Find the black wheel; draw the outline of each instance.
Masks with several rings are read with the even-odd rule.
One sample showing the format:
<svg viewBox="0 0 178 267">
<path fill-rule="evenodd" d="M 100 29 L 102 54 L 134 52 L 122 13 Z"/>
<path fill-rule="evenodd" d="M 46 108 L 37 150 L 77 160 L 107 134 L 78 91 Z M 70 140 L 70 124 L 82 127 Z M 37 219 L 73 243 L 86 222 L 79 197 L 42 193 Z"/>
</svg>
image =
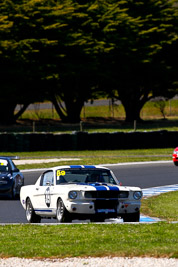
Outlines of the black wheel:
<svg viewBox="0 0 178 267">
<path fill-rule="evenodd" d="M 41 221 L 41 217 L 35 214 L 32 204 L 29 198 L 27 199 L 26 208 L 26 218 L 29 223 L 40 223 Z"/>
<path fill-rule="evenodd" d="M 13 183 L 11 191 L 11 199 L 16 199 L 17 196 L 16 193 L 15 183 Z"/>
<path fill-rule="evenodd" d="M 126 222 L 139 222 L 140 220 L 140 211 L 139 211 L 135 213 L 125 214 L 123 216 L 123 221 Z"/>
<path fill-rule="evenodd" d="M 174 163 L 175 166 L 178 166 L 178 162 L 176 160 Z"/>
<path fill-rule="evenodd" d="M 71 222 L 72 218 L 71 220 L 71 216 L 70 214 L 66 209 L 62 200 L 63 199 L 58 199 L 57 205 L 56 216 L 57 221 L 61 223 L 62 222 Z"/>
</svg>

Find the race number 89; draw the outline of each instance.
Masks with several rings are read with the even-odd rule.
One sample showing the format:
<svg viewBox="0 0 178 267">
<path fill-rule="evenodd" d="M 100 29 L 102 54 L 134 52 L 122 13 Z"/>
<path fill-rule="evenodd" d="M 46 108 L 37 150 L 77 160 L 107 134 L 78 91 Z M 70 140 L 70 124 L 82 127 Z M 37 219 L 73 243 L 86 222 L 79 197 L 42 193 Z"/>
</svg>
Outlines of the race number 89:
<svg viewBox="0 0 178 267">
<path fill-rule="evenodd" d="M 62 170 L 57 170 L 57 176 L 64 176 L 65 175 L 65 171 L 64 170 L 60 171 Z"/>
</svg>

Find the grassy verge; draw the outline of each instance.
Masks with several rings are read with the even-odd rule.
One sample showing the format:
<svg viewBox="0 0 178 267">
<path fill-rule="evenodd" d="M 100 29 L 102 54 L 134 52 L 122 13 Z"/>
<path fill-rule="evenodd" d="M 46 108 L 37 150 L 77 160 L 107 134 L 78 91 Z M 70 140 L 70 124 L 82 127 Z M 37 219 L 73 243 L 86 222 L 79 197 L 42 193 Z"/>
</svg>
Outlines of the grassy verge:
<svg viewBox="0 0 178 267">
<path fill-rule="evenodd" d="M 120 225 L 116 224 L 106 225 L 99 224 L 71 225 L 49 225 L 45 226 L 33 225 L 12 225 L 0 226 L 0 237 L 1 241 L 0 246 L 0 257 L 40 257 L 44 258 L 55 257 L 59 257 L 96 256 L 123 256 L 127 257 L 138 256 L 167 257 L 173 257 L 178 258 L 178 252 L 177 248 L 178 238 L 178 224 L 173 225 L 168 223 L 159 223 L 148 225 Z"/>
<path fill-rule="evenodd" d="M 172 192 L 161 194 L 161 195 L 145 199 L 142 200 L 141 212 L 150 216 L 164 219 L 168 221 L 178 221 L 178 208 L 177 210 L 178 202 L 178 191 L 174 191 L 176 192 Z"/>
<path fill-rule="evenodd" d="M 125 150 L 117 150 L 83 151 L 49 151 L 27 152 L 2 152 L 1 155 L 18 155 L 22 159 L 58 158 L 77 158 L 80 160 L 74 161 L 75 160 L 67 161 L 61 161 L 53 163 L 19 165 L 17 161 L 19 169 L 41 168 L 45 168 L 60 165 L 88 165 L 107 164 L 107 163 L 111 164 L 115 163 L 132 162 L 148 161 L 167 160 L 172 160 L 172 156 L 173 148 L 168 148 L 164 149 L 159 149 Z"/>
<path fill-rule="evenodd" d="M 57 166 L 70 165 L 90 165 L 107 164 L 113 164 L 131 162 L 157 161 L 162 159 L 158 157 L 151 158 L 147 157 L 144 158 L 144 159 L 140 157 L 136 158 L 135 157 L 131 158 L 114 158 L 110 157 L 112 158 L 91 158 L 83 159 L 75 161 L 63 161 L 47 163 L 33 164 L 17 165 L 21 170 L 25 169 L 42 168 L 48 168 Z M 164 157 L 163 161 L 164 160 L 170 160 L 170 157 Z"/>
</svg>

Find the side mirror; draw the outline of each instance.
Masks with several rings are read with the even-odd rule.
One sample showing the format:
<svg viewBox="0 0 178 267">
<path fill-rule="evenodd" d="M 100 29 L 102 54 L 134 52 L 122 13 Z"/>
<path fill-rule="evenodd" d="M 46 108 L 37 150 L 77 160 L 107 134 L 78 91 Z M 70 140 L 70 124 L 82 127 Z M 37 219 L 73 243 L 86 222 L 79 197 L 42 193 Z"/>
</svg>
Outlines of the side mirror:
<svg viewBox="0 0 178 267">
<path fill-rule="evenodd" d="M 55 184 L 48 182 L 50 181 L 46 182 L 46 186 L 53 186 Z"/>
<path fill-rule="evenodd" d="M 19 172 L 19 169 L 17 167 L 16 169 L 12 170 L 12 172 Z"/>
</svg>

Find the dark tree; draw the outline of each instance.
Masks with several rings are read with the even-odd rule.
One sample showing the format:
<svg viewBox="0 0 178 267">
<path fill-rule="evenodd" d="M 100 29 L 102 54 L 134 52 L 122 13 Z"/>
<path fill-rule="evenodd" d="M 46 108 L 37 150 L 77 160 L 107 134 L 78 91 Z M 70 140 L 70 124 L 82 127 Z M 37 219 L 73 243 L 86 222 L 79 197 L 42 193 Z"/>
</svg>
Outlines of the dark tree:
<svg viewBox="0 0 178 267">
<path fill-rule="evenodd" d="M 113 1 L 106 16 L 101 20 L 104 26 L 103 31 L 106 45 L 112 42 L 111 50 L 103 55 L 101 62 L 102 73 L 104 73 L 101 86 L 107 92 L 109 96 L 114 96 L 121 100 L 126 112 L 126 121 L 140 120 L 140 112 L 145 103 L 150 99 L 156 96 L 162 96 L 171 97 L 176 94 L 176 83 L 177 79 L 176 75 L 177 69 L 175 62 L 178 48 L 176 39 L 177 23 L 176 8 L 173 6 L 171 1 L 164 0 L 160 1 L 137 1 L 130 0 L 126 1 Z"/>
</svg>

